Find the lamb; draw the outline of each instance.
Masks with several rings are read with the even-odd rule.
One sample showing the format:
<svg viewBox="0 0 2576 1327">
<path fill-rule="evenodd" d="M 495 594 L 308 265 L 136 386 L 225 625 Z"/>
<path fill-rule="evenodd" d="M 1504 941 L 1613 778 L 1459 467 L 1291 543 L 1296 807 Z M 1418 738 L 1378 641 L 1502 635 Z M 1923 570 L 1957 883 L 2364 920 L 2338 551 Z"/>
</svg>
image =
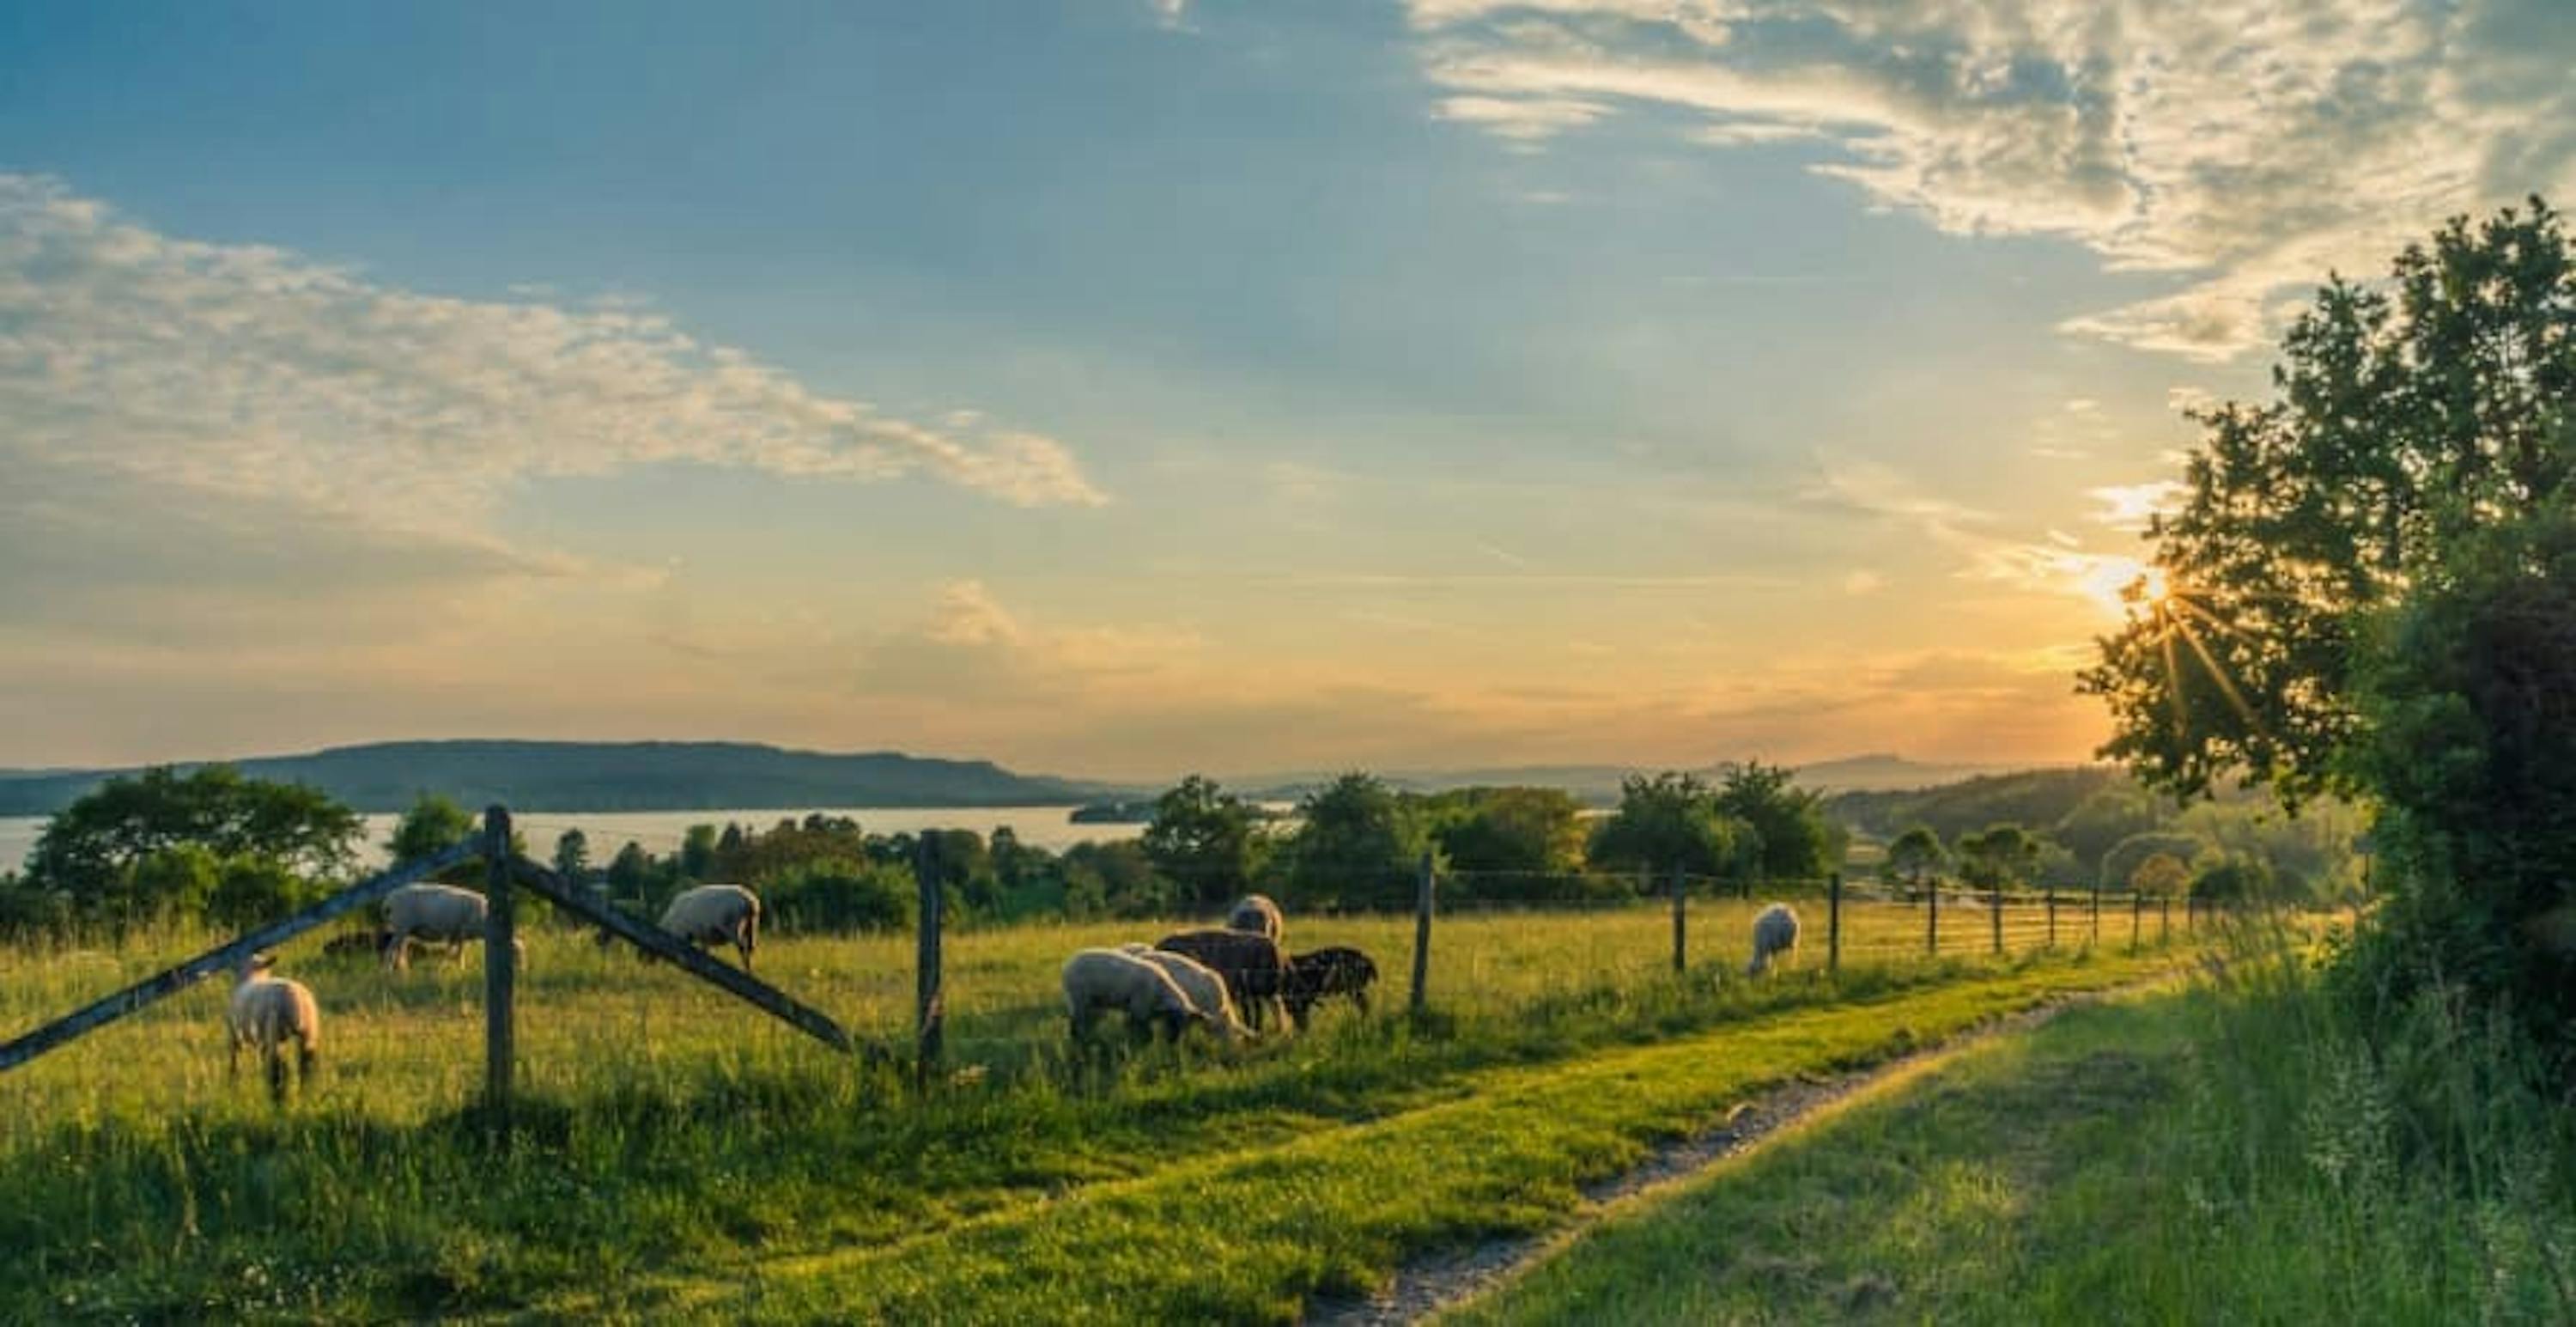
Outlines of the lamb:
<svg viewBox="0 0 2576 1327">
<path fill-rule="evenodd" d="M 1155 945 L 1155 949 L 1186 955 L 1218 973 L 1233 1001 L 1254 1030 L 1262 1028 L 1264 1007 L 1279 1002 L 1286 962 L 1277 942 L 1259 933 L 1229 929 L 1202 929 L 1166 936 Z"/>
<path fill-rule="evenodd" d="M 1284 941 L 1284 918 L 1281 910 L 1273 900 L 1263 894 L 1253 893 L 1245 896 L 1234 904 L 1224 924 L 1230 929 L 1262 934 L 1275 941 Z"/>
<path fill-rule="evenodd" d="M 287 1088 L 287 1070 L 283 1053 L 284 1043 L 291 1039 L 297 1046 L 297 1081 L 308 1086 L 320 1049 L 320 1022 L 318 1006 L 310 990 L 299 982 L 268 975 L 274 956 L 263 953 L 243 957 L 236 969 L 237 980 L 226 1011 L 230 1070 L 237 1075 L 241 1049 L 255 1046 L 265 1065 L 273 1100 L 283 1102 Z"/>
<path fill-rule="evenodd" d="M 1064 965 L 1061 978 L 1074 1041 L 1085 1041 L 1102 1010 L 1113 1009 L 1124 1011 L 1131 1031 L 1150 1035 L 1156 1024 L 1175 1042 L 1188 1022 L 1210 1022 L 1209 1015 L 1199 1010 L 1164 968 L 1136 955 L 1119 950 L 1094 948 L 1078 951 Z"/>
<path fill-rule="evenodd" d="M 1181 989 L 1199 1011 L 1207 1015 L 1211 1026 L 1223 1041 L 1231 1042 L 1253 1035 L 1242 1023 L 1220 976 L 1213 970 L 1186 955 L 1153 949 L 1141 942 L 1130 942 L 1120 946 L 1120 951 L 1143 959 L 1161 968 Z"/>
<path fill-rule="evenodd" d="M 386 926 L 380 934 L 379 951 L 383 966 L 395 970 L 407 970 L 409 944 L 413 938 L 446 943 L 452 956 L 461 952 L 464 941 L 481 939 L 485 933 L 488 905 L 484 896 L 471 890 L 444 884 L 413 884 L 396 889 L 386 896 Z M 525 946 L 514 937 L 514 953 L 524 962 Z"/>
<path fill-rule="evenodd" d="M 1368 989 L 1378 977 L 1376 967 L 1365 953 L 1349 947 L 1329 947 L 1290 957 L 1283 981 L 1283 1002 L 1293 1022 L 1301 1030 L 1306 1026 L 1311 1009 L 1326 996 L 1349 995 L 1364 1016 L 1369 1012 Z"/>
<path fill-rule="evenodd" d="M 1748 976 L 1759 975 L 1768 970 L 1775 958 L 1785 956 L 1794 957 L 1799 937 L 1800 924 L 1796 913 L 1786 903 L 1773 903 L 1756 916 L 1752 925 L 1752 956 L 1747 971 Z"/>
<path fill-rule="evenodd" d="M 670 902 L 658 923 L 661 929 L 692 944 L 711 945 L 731 943 L 737 950 L 745 971 L 751 971 L 761 905 L 756 895 L 739 885 L 706 884 L 683 891 Z"/>
</svg>

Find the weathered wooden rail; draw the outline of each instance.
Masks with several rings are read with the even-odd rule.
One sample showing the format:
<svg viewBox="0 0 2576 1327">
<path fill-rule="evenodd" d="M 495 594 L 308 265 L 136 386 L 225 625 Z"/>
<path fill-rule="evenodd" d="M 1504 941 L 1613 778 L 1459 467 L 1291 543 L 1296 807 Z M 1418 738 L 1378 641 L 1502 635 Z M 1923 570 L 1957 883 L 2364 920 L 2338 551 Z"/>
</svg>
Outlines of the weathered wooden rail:
<svg viewBox="0 0 2576 1327">
<path fill-rule="evenodd" d="M 232 969 L 240 959 L 283 942 L 405 886 L 428 878 L 485 852 L 485 843 L 475 838 L 431 856 L 404 863 L 275 922 L 270 923 L 0 1045 L 0 1070 L 10 1069 L 175 994 L 210 975 Z"/>
</svg>

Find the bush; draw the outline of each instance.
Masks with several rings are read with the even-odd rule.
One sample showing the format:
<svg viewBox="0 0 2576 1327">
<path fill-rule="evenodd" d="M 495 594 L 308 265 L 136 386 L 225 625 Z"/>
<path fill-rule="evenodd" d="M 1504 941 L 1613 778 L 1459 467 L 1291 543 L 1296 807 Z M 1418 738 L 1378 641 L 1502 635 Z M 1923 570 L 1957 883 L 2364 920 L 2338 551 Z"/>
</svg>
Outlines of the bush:
<svg viewBox="0 0 2576 1327">
<path fill-rule="evenodd" d="M 910 873 L 894 867 L 850 859 L 821 859 L 786 868 L 753 886 L 763 901 L 765 914 L 780 930 L 826 932 L 906 930 L 914 924 L 918 910 L 918 888 Z"/>
</svg>

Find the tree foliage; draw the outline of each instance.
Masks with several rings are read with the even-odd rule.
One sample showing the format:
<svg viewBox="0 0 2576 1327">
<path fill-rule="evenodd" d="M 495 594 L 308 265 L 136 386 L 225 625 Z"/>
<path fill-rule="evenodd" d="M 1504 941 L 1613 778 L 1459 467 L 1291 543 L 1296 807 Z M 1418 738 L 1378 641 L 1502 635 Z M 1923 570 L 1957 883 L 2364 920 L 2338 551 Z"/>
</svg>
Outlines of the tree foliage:
<svg viewBox="0 0 2576 1327">
<path fill-rule="evenodd" d="M 1290 866 L 1285 883 L 1292 902 L 1306 907 L 1387 908 L 1407 904 L 1414 896 L 1420 860 L 1429 848 L 1429 838 L 1414 808 L 1375 776 L 1356 772 L 1344 774 L 1299 804 L 1300 824 L 1290 844 Z"/>
<path fill-rule="evenodd" d="M 1832 869 L 1840 858 L 1845 836 L 1824 815 L 1820 795 L 1794 786 L 1794 772 L 1783 766 L 1767 766 L 1755 760 L 1729 770 L 1713 794 L 1712 803 L 1718 814 L 1747 826 L 1758 843 L 1759 870 L 1762 877 L 1779 880 L 1816 879 Z"/>
<path fill-rule="evenodd" d="M 353 872 L 364 826 L 356 813 L 311 788 L 243 778 L 229 766 L 209 765 L 184 775 L 165 767 L 111 779 L 51 819 L 29 857 L 28 887 L 61 893 L 78 920 L 123 922 L 166 912 L 202 916 L 229 872 L 240 879 L 226 895 L 228 911 L 239 909 L 281 877 L 300 882 L 338 880 Z M 299 898 L 306 892 L 300 883 L 273 892 Z"/>
<path fill-rule="evenodd" d="M 1889 844 L 1884 861 L 1884 872 L 1890 879 L 1901 880 L 1919 890 L 1929 878 L 1936 878 L 1949 863 L 1949 854 L 1937 834 L 1928 826 L 1917 824 L 1908 828 Z"/>
<path fill-rule="evenodd" d="M 2159 600 L 2136 594 L 2124 629 L 2101 642 L 2101 658 L 2079 685 L 2109 703 L 2116 731 L 2103 752 L 2128 763 L 2151 785 L 2190 796 L 2231 772 L 2297 800 L 2336 785 L 2361 724 L 2354 689 L 2366 615 L 2398 604 L 2442 567 L 2462 538 L 2565 505 L 2576 454 L 2576 278 L 2561 220 L 2537 200 L 2474 227 L 2460 219 L 2397 258 L 2388 290 L 2333 279 L 2287 333 L 2270 403 L 2229 403 L 2193 414 L 2205 437 L 2186 465 L 2182 505 L 2149 527 L 2171 592 Z"/>
<path fill-rule="evenodd" d="M 1759 865 L 1760 840 L 1749 826 L 1719 813 L 1714 792 L 1693 775 L 1668 771 L 1651 776 L 1633 775 L 1624 780 L 1619 808 L 1596 829 L 1587 852 L 1592 864 L 1608 869 L 1645 871 L 1659 874 L 1676 870 L 1697 875 L 1740 877 Z"/>
<path fill-rule="evenodd" d="M 1202 904 L 1221 904 L 1249 891 L 1257 863 L 1256 810 L 1209 778 L 1194 773 L 1156 799 L 1153 818 L 1142 836 L 1141 848 L 1159 873 L 1178 884 L 1186 897 Z"/>
</svg>

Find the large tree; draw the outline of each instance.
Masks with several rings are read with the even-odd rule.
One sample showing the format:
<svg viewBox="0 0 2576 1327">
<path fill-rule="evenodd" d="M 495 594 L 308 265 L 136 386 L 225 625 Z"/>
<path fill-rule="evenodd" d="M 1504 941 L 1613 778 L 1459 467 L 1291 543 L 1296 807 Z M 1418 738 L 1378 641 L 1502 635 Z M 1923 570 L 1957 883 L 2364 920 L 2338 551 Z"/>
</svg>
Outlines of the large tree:
<svg viewBox="0 0 2576 1327">
<path fill-rule="evenodd" d="M 1611 869 L 1650 871 L 1658 876 L 1677 870 L 1697 875 L 1738 876 L 1760 863 L 1760 838 L 1749 825 L 1718 812 L 1714 793 L 1694 775 L 1668 771 L 1653 776 L 1633 775 L 1623 780 L 1620 806 L 1595 831 L 1587 853 L 1594 865 Z"/>
<path fill-rule="evenodd" d="M 2385 289 L 2332 281 L 2288 332 L 2270 403 L 2223 405 L 2197 415 L 2207 437 L 2187 462 L 2182 507 L 2150 526 L 2163 583 L 2134 589 L 2129 618 L 2080 685 L 2110 703 L 2115 734 L 2106 748 L 2156 787 L 2190 796 L 2230 772 L 2298 801 L 2323 790 L 2348 791 L 2375 808 L 2388 897 L 2348 968 L 2374 1001 L 2436 982 L 2499 997 L 2576 1060 L 2576 967 L 2550 921 L 2576 909 L 2576 704 L 2576 489 L 2576 268 L 2560 218 L 2537 200 L 2474 226 L 2461 219 L 2399 256 Z"/>
<path fill-rule="evenodd" d="M 299 785 L 244 778 L 230 766 L 211 765 L 183 775 L 168 767 L 110 779 L 51 819 L 30 855 L 27 885 L 68 893 L 78 914 L 93 919 L 119 919 L 170 909 L 193 912 L 205 908 L 223 871 L 269 879 L 280 873 L 308 880 L 341 878 L 354 871 L 364 825 L 357 814 L 321 792 Z M 237 887 L 226 896 L 238 900 L 256 892 Z"/>
<path fill-rule="evenodd" d="M 274 860 L 306 876 L 336 876 L 353 871 L 364 825 L 356 813 L 319 791 L 300 785 L 245 778 L 229 765 L 209 765 L 183 775 L 166 766 L 134 776 L 112 778 L 51 819 L 30 856 L 31 875 L 57 887 L 76 891 L 155 849 L 191 842 L 222 856 L 252 856 Z"/>
<path fill-rule="evenodd" d="M 2228 403 L 2193 414 L 2206 437 L 2186 462 L 2181 506 L 2150 524 L 2159 575 L 2132 589 L 2129 618 L 2079 684 L 2109 702 L 2116 730 L 2103 753 L 2128 762 L 2149 784 L 2183 795 L 2204 793 L 2224 774 L 2267 783 L 2294 802 L 2337 784 L 2349 770 L 2343 758 L 2362 729 L 2354 688 L 2370 613 L 2399 606 L 2467 534 L 2512 524 L 2566 503 L 2576 462 L 2576 277 L 2561 219 L 2538 200 L 2473 227 L 2463 218 L 2398 257 L 2386 288 L 2332 279 L 2287 333 L 2270 403 Z"/>
<path fill-rule="evenodd" d="M 1759 841 L 1761 874 L 1766 878 L 1785 880 L 1813 879 L 1834 868 L 1844 845 L 1843 835 L 1823 814 L 1819 794 L 1794 786 L 1794 773 L 1787 768 L 1750 761 L 1727 772 L 1712 796 L 1716 812 L 1749 826 Z"/>
<path fill-rule="evenodd" d="M 1301 823 L 1290 845 L 1291 863 L 1287 878 L 1291 902 L 1302 905 L 1377 908 L 1400 906 L 1413 900 L 1419 861 L 1429 845 L 1429 837 L 1413 809 L 1380 779 L 1357 772 L 1344 774 L 1300 803 Z"/>
<path fill-rule="evenodd" d="M 1220 903 L 1247 892 L 1256 865 L 1255 809 L 1211 779 L 1194 773 L 1156 799 L 1154 817 L 1142 836 L 1141 846 L 1157 871 L 1178 885 L 1185 897 L 1203 903 Z"/>
</svg>

